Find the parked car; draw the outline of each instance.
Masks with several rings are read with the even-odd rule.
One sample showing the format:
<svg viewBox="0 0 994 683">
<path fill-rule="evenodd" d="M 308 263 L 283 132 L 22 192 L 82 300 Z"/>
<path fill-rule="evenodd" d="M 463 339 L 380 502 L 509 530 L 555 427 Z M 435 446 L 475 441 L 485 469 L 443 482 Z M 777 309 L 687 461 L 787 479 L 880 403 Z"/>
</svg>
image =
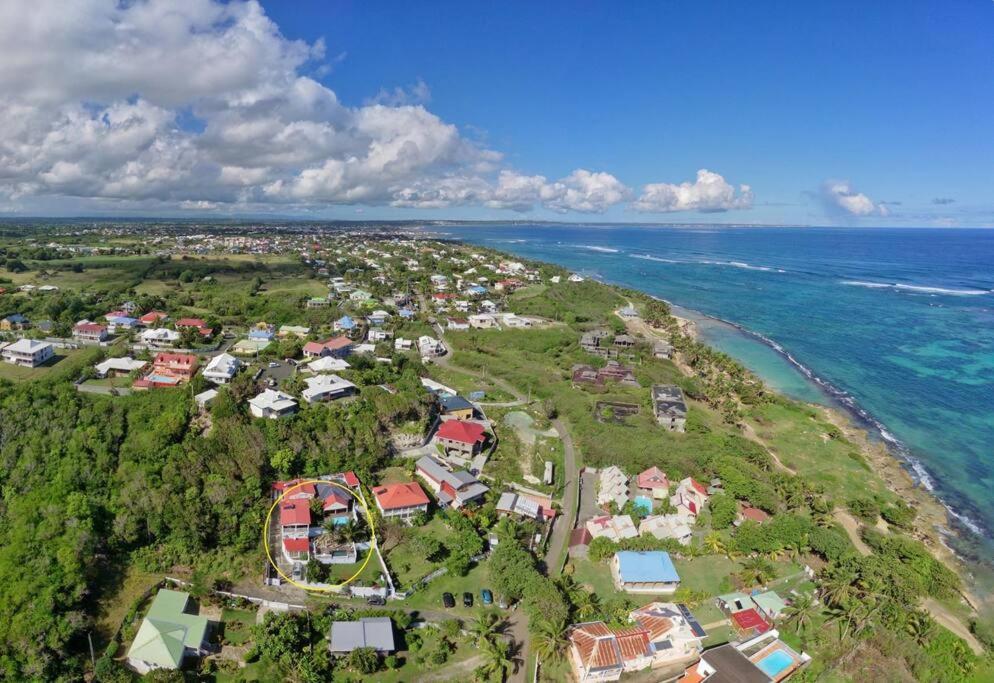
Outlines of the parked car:
<svg viewBox="0 0 994 683">
<path fill-rule="evenodd" d="M 465 607 L 472 607 L 474 602 L 473 593 L 469 592 L 463 592 L 463 603 Z"/>
<path fill-rule="evenodd" d="M 444 592 L 442 598 L 443 606 L 446 608 L 451 608 L 455 607 L 455 600 L 453 595 L 448 592 Z"/>
<path fill-rule="evenodd" d="M 373 606 L 382 606 L 386 605 L 386 601 L 384 597 L 380 596 L 372 596 L 367 599 L 367 604 Z"/>
<path fill-rule="evenodd" d="M 503 596 L 499 598 L 498 606 L 502 609 L 508 609 L 509 605 L 505 597 L 504 598 Z"/>
<path fill-rule="evenodd" d="M 280 366 L 279 362 L 274 361 L 270 361 L 268 365 L 269 368 L 275 368 Z"/>
<path fill-rule="evenodd" d="M 492 592 L 488 589 L 483 589 L 481 592 L 481 597 L 483 605 L 492 605 L 493 601 L 493 597 Z"/>
<path fill-rule="evenodd" d="M 293 566 L 292 573 L 292 578 L 296 581 L 302 580 L 303 576 L 304 565 L 296 561 Z"/>
</svg>

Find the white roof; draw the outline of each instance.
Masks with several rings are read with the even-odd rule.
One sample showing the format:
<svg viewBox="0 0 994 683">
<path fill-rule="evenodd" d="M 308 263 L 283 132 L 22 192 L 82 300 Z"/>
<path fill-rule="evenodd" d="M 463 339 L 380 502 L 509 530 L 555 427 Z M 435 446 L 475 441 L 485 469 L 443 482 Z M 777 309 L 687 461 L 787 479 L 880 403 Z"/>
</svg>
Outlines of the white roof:
<svg viewBox="0 0 994 683">
<path fill-rule="evenodd" d="M 33 354 L 41 350 L 46 347 L 52 347 L 51 343 L 22 338 L 3 348 L 6 351 L 28 354 Z"/>
<path fill-rule="evenodd" d="M 603 505 L 613 501 L 620 507 L 623 506 L 628 499 L 628 478 L 621 469 L 613 465 L 602 469 L 599 476 L 599 485 L 597 497 L 598 504 Z"/>
<path fill-rule="evenodd" d="M 196 402 L 201 405 L 205 405 L 212 400 L 218 395 L 218 391 L 214 389 L 209 389 L 194 396 Z"/>
<path fill-rule="evenodd" d="M 630 515 L 618 515 L 613 517 L 605 515 L 606 516 L 596 517 L 588 521 L 586 526 L 592 537 L 606 537 L 612 540 L 617 541 L 623 539 L 638 537 L 638 532 Z"/>
<path fill-rule="evenodd" d="M 144 340 L 159 340 L 176 341 L 180 339 L 180 334 L 176 331 L 165 328 L 148 329 L 141 335 Z"/>
<path fill-rule="evenodd" d="M 250 404 L 262 410 L 267 410 L 281 411 L 296 406 L 297 402 L 293 397 L 279 390 L 267 389 L 248 401 Z"/>
<path fill-rule="evenodd" d="M 233 376 L 241 364 L 241 361 L 228 353 L 223 353 L 210 360 L 204 370 L 204 375 L 215 374 L 229 376 Z"/>
<path fill-rule="evenodd" d="M 303 398 L 309 401 L 322 395 L 338 393 L 354 388 L 357 386 L 335 374 L 329 374 L 305 378 L 305 381 L 308 386 L 302 393 Z"/>
<path fill-rule="evenodd" d="M 323 356 L 311 362 L 306 365 L 306 370 L 313 372 L 339 371 L 347 369 L 351 367 L 349 363 L 341 359 L 328 356 Z"/>
<path fill-rule="evenodd" d="M 94 366 L 98 373 L 104 375 L 111 371 L 129 372 L 144 367 L 148 362 L 139 360 L 128 357 L 123 357 L 119 358 L 109 358 Z"/>
</svg>

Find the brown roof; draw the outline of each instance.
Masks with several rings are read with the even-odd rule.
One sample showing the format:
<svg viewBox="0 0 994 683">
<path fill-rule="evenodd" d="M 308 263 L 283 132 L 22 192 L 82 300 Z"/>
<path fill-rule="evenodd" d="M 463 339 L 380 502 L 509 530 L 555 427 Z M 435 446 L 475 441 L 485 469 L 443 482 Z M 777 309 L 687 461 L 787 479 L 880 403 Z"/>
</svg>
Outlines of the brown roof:
<svg viewBox="0 0 994 683">
<path fill-rule="evenodd" d="M 615 631 L 615 635 L 620 649 L 622 658 L 627 661 L 646 656 L 650 649 L 649 632 L 643 628 L 637 627 L 629 628 Z"/>
<path fill-rule="evenodd" d="M 594 670 L 615 668 L 621 666 L 621 657 L 611 632 L 603 622 L 594 622 L 579 625 L 570 633 L 570 638 L 586 670 Z"/>
</svg>

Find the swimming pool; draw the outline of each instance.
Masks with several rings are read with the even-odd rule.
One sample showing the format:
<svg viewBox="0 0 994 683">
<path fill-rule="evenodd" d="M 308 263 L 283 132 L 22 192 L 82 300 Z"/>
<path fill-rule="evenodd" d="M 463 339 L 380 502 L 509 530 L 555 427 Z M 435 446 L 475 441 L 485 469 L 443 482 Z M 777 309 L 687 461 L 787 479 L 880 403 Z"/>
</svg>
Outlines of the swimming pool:
<svg viewBox="0 0 994 683">
<path fill-rule="evenodd" d="M 653 511 L 653 500 L 645 496 L 636 496 L 633 501 L 635 506 L 645 515 L 650 515 Z"/>
<path fill-rule="evenodd" d="M 794 658 L 784 650 L 780 649 L 776 649 L 755 663 L 766 675 L 775 680 L 785 671 L 794 665 Z"/>
</svg>

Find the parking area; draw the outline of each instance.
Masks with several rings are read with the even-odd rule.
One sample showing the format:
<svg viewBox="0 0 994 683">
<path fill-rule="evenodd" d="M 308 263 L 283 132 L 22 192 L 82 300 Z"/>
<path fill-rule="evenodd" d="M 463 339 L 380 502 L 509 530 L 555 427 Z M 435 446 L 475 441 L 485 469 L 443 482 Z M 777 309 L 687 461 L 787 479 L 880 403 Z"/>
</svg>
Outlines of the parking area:
<svg viewBox="0 0 994 683">
<path fill-rule="evenodd" d="M 585 470 L 582 474 L 580 480 L 580 487 L 578 521 L 577 526 L 581 526 L 588 520 L 603 513 L 597 506 L 596 501 L 598 477 L 596 473 Z"/>
</svg>

